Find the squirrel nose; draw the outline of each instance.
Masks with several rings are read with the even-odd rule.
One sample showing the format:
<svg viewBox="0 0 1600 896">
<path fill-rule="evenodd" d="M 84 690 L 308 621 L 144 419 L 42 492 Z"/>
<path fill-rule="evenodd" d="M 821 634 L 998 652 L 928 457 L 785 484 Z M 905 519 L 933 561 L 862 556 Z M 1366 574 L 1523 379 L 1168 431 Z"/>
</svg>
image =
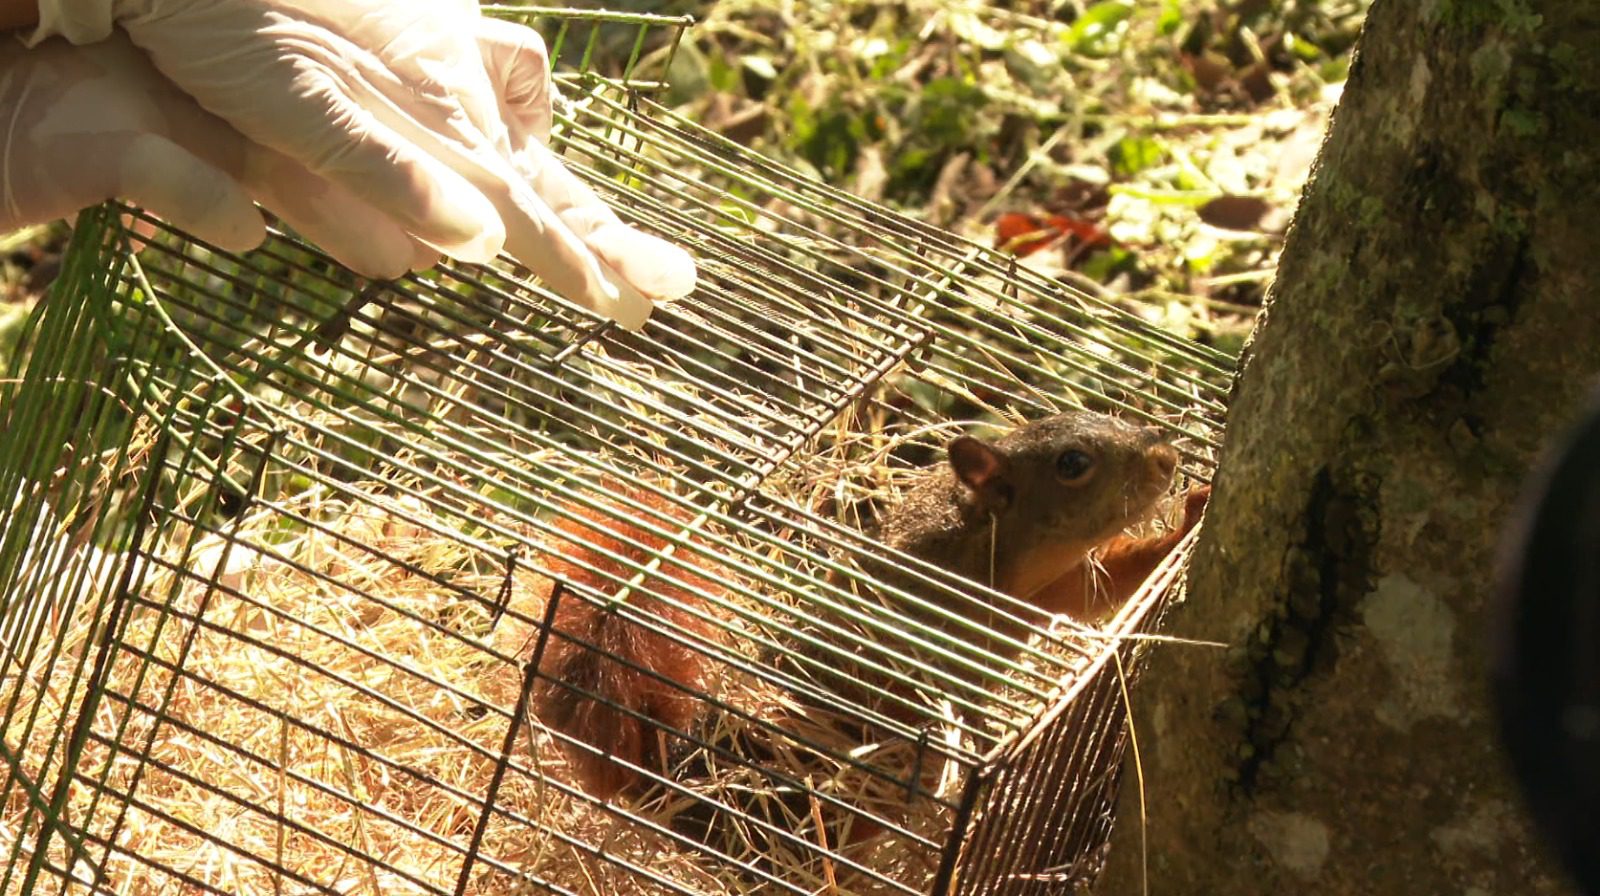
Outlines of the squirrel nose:
<svg viewBox="0 0 1600 896">
<path fill-rule="evenodd" d="M 1147 453 L 1147 458 L 1159 478 L 1164 482 L 1168 482 L 1174 474 L 1178 465 L 1180 458 L 1178 451 L 1172 445 L 1162 442 L 1152 446 Z"/>
</svg>

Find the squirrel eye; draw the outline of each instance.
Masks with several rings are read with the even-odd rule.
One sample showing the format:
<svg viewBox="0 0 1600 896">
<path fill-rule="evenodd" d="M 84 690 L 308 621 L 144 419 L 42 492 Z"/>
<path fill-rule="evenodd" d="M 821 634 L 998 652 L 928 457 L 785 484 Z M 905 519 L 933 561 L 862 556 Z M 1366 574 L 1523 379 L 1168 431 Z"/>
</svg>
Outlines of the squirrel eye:
<svg viewBox="0 0 1600 896">
<path fill-rule="evenodd" d="M 1061 453 L 1056 459 L 1056 472 L 1059 479 L 1064 483 L 1070 485 L 1077 485 L 1087 479 L 1094 466 L 1094 459 L 1088 454 L 1082 451 L 1074 449 L 1069 449 Z"/>
</svg>

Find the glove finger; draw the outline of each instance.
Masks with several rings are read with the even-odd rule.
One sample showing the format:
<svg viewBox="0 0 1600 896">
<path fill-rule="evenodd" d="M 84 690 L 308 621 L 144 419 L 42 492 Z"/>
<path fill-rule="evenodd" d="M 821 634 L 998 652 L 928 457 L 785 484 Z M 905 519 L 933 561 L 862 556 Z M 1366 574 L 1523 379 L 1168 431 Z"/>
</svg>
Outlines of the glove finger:
<svg viewBox="0 0 1600 896">
<path fill-rule="evenodd" d="M 458 141 L 458 148 L 504 159 L 510 152 L 507 127 L 501 118 L 497 96 L 484 67 L 474 35 L 483 18 L 474 0 L 435 0 L 406 9 L 390 7 L 380 35 L 369 35 L 364 45 L 381 48 L 377 55 L 378 68 L 354 72 L 344 80 L 355 101 L 405 137 L 418 141 L 423 136 Z"/>
<path fill-rule="evenodd" d="M 497 89 L 501 118 L 509 128 L 511 149 L 518 152 L 528 139 L 548 144 L 552 125 L 552 106 L 556 95 L 551 78 L 551 68 L 547 48 L 541 36 L 533 29 L 505 20 L 483 17 L 478 24 L 478 42 L 488 76 Z"/>
<path fill-rule="evenodd" d="M 135 21 L 124 23 L 133 42 L 146 48 L 160 71 L 253 142 L 285 154 L 318 175 L 344 187 L 403 226 L 414 237 L 453 257 L 482 264 L 492 260 L 504 244 L 503 204 L 484 195 L 494 179 L 478 169 L 492 169 L 509 148 L 474 37 L 476 4 L 464 0 L 417 4 L 385 4 L 370 0 L 300 18 L 273 18 L 231 42 L 231 57 L 193 52 L 200 42 L 217 40 L 200 18 L 182 24 Z M 216 77 L 222 65 L 233 72 L 229 78 Z"/>
<path fill-rule="evenodd" d="M 168 30 L 129 27 L 132 40 L 148 47 L 159 69 L 253 141 L 286 154 L 395 219 L 421 243 L 467 262 L 488 262 L 502 246 L 566 297 L 601 311 L 618 303 L 620 295 L 593 254 L 527 185 L 513 163 L 496 98 L 475 39 L 475 23 L 463 33 L 470 49 L 463 55 L 452 45 L 460 37 L 442 24 L 433 40 L 420 28 L 394 28 L 395 21 L 372 19 L 374 34 L 339 36 L 313 23 L 273 22 L 273 40 L 286 55 L 255 54 L 228 63 L 249 76 L 251 90 L 239 90 L 240 75 L 220 83 L 210 74 L 218 61 L 191 53 L 194 42 Z M 640 313 L 618 310 L 634 320 Z"/>
<path fill-rule="evenodd" d="M 243 252 L 259 246 L 265 235 L 265 224 L 244 190 L 229 176 L 166 138 L 151 134 L 118 132 L 101 134 L 91 144 L 73 140 L 69 146 L 53 140 L 14 150 L 7 166 L 18 189 L 0 209 L 0 232 L 65 217 L 84 208 L 114 198 L 122 198 L 227 251 Z"/>
<path fill-rule="evenodd" d="M 10 88 L 18 109 L 8 164 L 27 193 L 10 204 L 35 209 L 28 217 L 52 217 L 115 195 L 130 199 L 199 236 L 230 249 L 247 249 L 259 244 L 265 229 L 248 196 L 272 209 L 297 230 L 360 274 L 385 277 L 403 274 L 418 256 L 415 242 L 400 225 L 338 185 L 327 182 L 284 155 L 253 143 L 156 72 L 146 55 L 120 34 L 84 49 L 53 41 L 28 51 L 0 47 L 0 64 L 6 72 L 25 71 L 24 86 Z"/>
<path fill-rule="evenodd" d="M 597 256 L 625 282 L 652 300 L 668 301 L 686 296 L 693 290 L 697 278 L 696 265 L 687 251 L 662 239 L 644 233 L 622 222 L 605 202 L 585 183 L 574 175 L 548 147 L 536 142 L 529 142 L 515 160 L 536 193 L 545 200 L 561 221 Z"/>
<path fill-rule="evenodd" d="M 243 180 L 256 200 L 286 221 L 294 230 L 350 269 L 368 278 L 387 279 L 397 277 L 414 268 L 419 245 L 398 222 L 342 186 L 319 177 L 285 155 L 259 147 L 252 147 Z M 428 250 L 434 260 L 438 251 Z"/>
<path fill-rule="evenodd" d="M 455 116 L 438 128 L 425 127 L 416 119 L 402 117 L 385 123 L 420 149 L 422 153 L 442 161 L 474 186 L 493 206 L 504 229 L 504 250 L 540 277 L 554 292 L 636 329 L 649 314 L 648 299 L 631 289 L 627 295 L 620 293 L 591 251 L 529 185 L 515 164 L 504 126 L 495 114 L 495 132 L 488 133 L 475 129 L 468 117 Z M 482 73 L 485 94 L 493 100 L 497 93 L 488 88 L 487 74 Z"/>
<path fill-rule="evenodd" d="M 494 207 L 504 228 L 504 251 L 539 276 L 554 292 L 631 328 L 641 327 L 649 312 L 649 300 L 635 289 L 620 291 L 592 251 L 552 209 L 549 203 L 529 184 L 514 162 L 514 155 L 496 151 L 489 138 L 456 121 L 449 137 L 424 128 L 406 132 L 424 152 L 449 161 L 457 172 L 480 191 Z"/>
<path fill-rule="evenodd" d="M 124 197 L 169 222 L 225 250 L 242 253 L 258 247 L 265 238 L 265 223 L 247 194 L 232 177 L 164 137 L 144 133 L 127 140 L 119 150 L 115 136 L 96 148 L 120 161 L 120 185 L 113 195 Z"/>
<path fill-rule="evenodd" d="M 647 320 L 652 307 L 651 298 L 618 272 L 618 263 L 595 256 L 591 247 L 539 192 L 518 162 L 529 143 L 542 148 L 550 136 L 555 88 L 551 80 L 549 55 L 543 39 L 535 30 L 512 22 L 484 17 L 477 22 L 478 45 L 488 79 L 493 83 L 499 106 L 499 117 L 507 126 L 510 151 L 501 154 L 512 170 L 505 175 L 513 184 L 513 200 L 521 214 L 502 214 L 508 225 L 507 251 L 543 278 L 552 288 L 631 329 L 637 329 Z"/>
<path fill-rule="evenodd" d="M 335 69 L 294 57 L 264 66 L 258 60 L 239 60 L 235 66 L 248 70 L 254 85 L 248 92 L 231 84 L 216 84 L 203 68 L 191 72 L 188 57 L 173 61 L 171 47 L 157 44 L 149 38 L 164 37 L 171 42 L 173 35 L 133 35 L 137 42 L 149 43 L 158 67 L 205 106 L 251 141 L 286 155 L 315 174 L 342 187 L 439 252 L 473 262 L 490 262 L 504 244 L 504 226 L 495 207 L 469 180 L 442 160 L 450 158 L 420 146 L 385 120 L 405 117 L 385 112 L 382 118 L 375 112 L 394 105 L 365 87 L 354 90 L 367 104 L 352 96 L 353 83 L 358 88 L 364 73 L 358 70 Z M 422 104 L 438 103 L 421 97 Z"/>
<path fill-rule="evenodd" d="M 516 214 L 507 216 L 508 224 L 506 251 L 540 278 L 555 292 L 631 330 L 640 328 L 648 318 L 651 308 L 650 299 L 607 273 L 600 261 L 577 236 L 538 195 L 519 187 L 507 197 L 515 204 Z"/>
<path fill-rule="evenodd" d="M 642 232 L 617 220 L 586 230 L 581 225 L 574 228 L 586 245 L 626 283 L 656 301 L 666 302 L 686 296 L 693 291 L 697 280 L 697 270 L 693 258 L 683 249 L 658 237 Z"/>
<path fill-rule="evenodd" d="M 426 245 L 413 240 L 413 252 L 409 267 L 410 271 L 422 271 L 432 268 L 440 262 L 441 256 L 439 252 Z"/>
<path fill-rule="evenodd" d="M 76 48 L 62 41 L 47 41 L 30 50 L 14 43 L 0 48 L 0 139 L 4 148 L 0 179 L 0 229 L 53 220 L 114 197 L 126 199 L 228 250 L 245 250 L 260 244 L 265 226 L 246 194 L 225 167 L 206 162 L 164 135 L 186 132 L 169 128 L 163 110 L 167 97 L 148 63 L 124 41 L 111 40 L 91 48 Z"/>
<path fill-rule="evenodd" d="M 210 113 L 155 74 L 152 83 L 144 88 L 144 95 L 159 103 L 165 131 L 213 167 L 231 174 L 256 201 L 274 212 L 294 229 L 348 268 L 367 277 L 390 278 L 408 271 L 415 255 L 415 241 L 397 221 L 355 196 L 349 189 L 320 177 L 286 155 L 253 143 L 225 122 Z M 113 52 L 120 53 L 119 69 L 128 73 L 149 64 L 134 48 L 109 46 L 99 52 L 110 59 Z"/>
<path fill-rule="evenodd" d="M 322 92 L 329 105 L 328 120 L 349 122 L 345 141 L 307 168 L 342 187 L 402 224 L 412 235 L 446 255 L 470 262 L 487 263 L 503 248 L 506 236 L 499 210 L 481 190 L 439 158 L 410 141 L 330 85 Z"/>
<path fill-rule="evenodd" d="M 697 276 L 692 258 L 678 247 L 623 224 L 598 196 L 564 166 L 547 145 L 551 129 L 554 92 L 547 49 L 541 37 L 532 29 L 502 20 L 482 18 L 478 26 L 479 43 L 489 77 L 498 87 L 502 117 L 509 125 L 516 166 L 558 216 L 600 260 L 615 284 L 625 284 L 644 296 L 663 301 L 684 296 L 692 291 Z"/>
</svg>

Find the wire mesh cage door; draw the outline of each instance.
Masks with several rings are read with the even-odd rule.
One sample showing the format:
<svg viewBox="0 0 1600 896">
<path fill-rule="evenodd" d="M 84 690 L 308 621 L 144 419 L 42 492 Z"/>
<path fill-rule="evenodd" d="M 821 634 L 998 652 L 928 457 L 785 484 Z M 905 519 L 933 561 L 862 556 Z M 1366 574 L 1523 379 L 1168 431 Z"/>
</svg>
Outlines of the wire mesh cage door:
<svg viewBox="0 0 1600 896">
<path fill-rule="evenodd" d="M 1187 563 L 1195 533 L 1188 534 L 1135 597 L 1104 629 L 1111 637 L 1107 645 L 1033 724 L 999 747 L 969 778 L 959 815 L 933 888 L 933 893 L 1004 894 L 1090 892 L 1104 861 L 1131 736 L 1127 724 L 1130 688 L 1144 662 L 1144 637 L 1154 633 L 1168 604 L 1181 589 L 1180 572 Z"/>
<path fill-rule="evenodd" d="M 961 424 L 1001 424 L 1082 405 L 1164 427 L 1184 453 L 1186 476 L 1206 479 L 1231 359 L 1160 331 L 1127 307 L 1080 294 L 991 252 L 820 184 L 703 129 L 650 100 L 686 23 L 676 18 L 492 8 L 540 23 L 569 69 L 555 142 L 565 161 L 632 223 L 690 247 L 701 264 L 700 288 L 633 334 L 604 323 L 508 266 L 446 265 L 392 282 L 364 283 L 285 231 L 244 257 L 222 253 L 121 206 L 82 216 L 57 289 L 40 311 L 0 405 L 10 439 L 0 451 L 0 594 L 3 893 L 103 888 L 231 893 L 764 892 L 1024 892 L 1051 888 L 1092 868 L 1120 751 L 1119 692 L 1135 664 L 1127 638 L 1091 636 L 979 587 L 921 568 L 909 588 L 882 571 L 907 566 L 870 537 L 873 519 Z M 1154 597 L 1128 606 L 1107 630 L 1126 636 L 1150 626 Z M 978 621 L 1001 611 L 1027 634 L 1000 636 Z"/>
</svg>

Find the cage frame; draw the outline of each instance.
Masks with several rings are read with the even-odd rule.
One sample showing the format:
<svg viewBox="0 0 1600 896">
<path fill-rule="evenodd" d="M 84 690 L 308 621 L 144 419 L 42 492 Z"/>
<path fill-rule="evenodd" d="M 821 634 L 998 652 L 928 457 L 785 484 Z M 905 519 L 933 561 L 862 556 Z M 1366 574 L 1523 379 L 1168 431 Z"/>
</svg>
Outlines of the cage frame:
<svg viewBox="0 0 1600 896">
<path fill-rule="evenodd" d="M 690 136 L 682 144 L 688 153 L 732 152 L 731 158 L 749 168 L 735 171 L 731 162 L 724 161 L 709 167 L 721 174 L 752 179 L 766 177 L 771 194 L 787 202 L 810 203 L 800 206 L 810 212 L 834 217 L 834 224 L 845 222 L 857 227 L 860 221 L 870 221 L 896 237 L 903 237 L 916 242 L 923 250 L 956 249 L 965 261 L 963 267 L 953 267 L 946 277 L 933 276 L 927 271 L 914 271 L 907 264 L 885 266 L 887 273 L 873 275 L 879 286 L 890 289 L 893 294 L 914 300 L 920 295 L 925 303 L 935 304 L 952 298 L 951 283 L 962 277 L 968 278 L 963 284 L 965 289 L 989 293 L 985 298 L 1005 308 L 1008 301 L 1019 307 L 1025 303 L 1024 291 L 1033 296 L 1041 292 L 1049 292 L 1109 313 L 1116 310 L 1110 302 L 1076 294 L 1058 284 L 1052 284 L 1018 265 L 1015 259 L 1000 258 L 990 251 L 968 244 L 919 223 L 887 214 L 883 210 L 820 184 L 805 182 L 804 175 L 732 147 L 705 131 L 684 130 L 690 123 L 649 99 L 646 93 L 664 86 L 663 80 L 633 79 L 636 68 L 641 61 L 645 32 L 641 30 L 630 54 L 622 78 L 606 78 L 590 72 L 577 74 L 564 79 L 563 84 L 572 91 L 570 99 L 577 103 L 589 103 L 588 109 L 601 108 L 626 138 L 639 140 L 641 145 L 648 145 L 651 139 L 660 139 L 659 135 L 652 135 L 649 129 L 663 122 Z M 723 526 L 737 525 L 749 517 L 760 517 L 763 511 L 757 489 L 773 472 L 793 457 L 795 453 L 814 440 L 835 420 L 841 409 L 862 404 L 871 404 L 880 380 L 891 371 L 921 362 L 926 370 L 939 374 L 948 373 L 957 362 L 951 348 L 936 337 L 943 334 L 930 327 L 916 328 L 919 318 L 916 310 L 896 306 L 891 302 L 863 302 L 862 307 L 870 308 L 870 313 L 851 310 L 841 318 L 852 323 L 866 325 L 897 340 L 894 349 L 883 354 L 869 371 L 873 376 L 857 376 L 831 400 L 835 409 L 831 414 L 815 414 L 811 420 L 811 428 L 800 428 L 782 445 L 779 454 L 764 459 L 769 462 L 763 473 L 761 466 L 753 466 L 748 471 L 756 481 L 740 481 L 738 477 L 718 479 L 713 475 L 708 483 L 682 478 L 673 481 L 679 486 L 697 488 L 696 494 L 711 500 L 710 504 L 700 508 L 699 525 L 717 524 Z M 1067 716 L 1065 696 L 1059 696 L 1053 707 L 1027 725 L 1014 725 L 1008 734 L 994 742 L 988 749 L 974 753 L 969 758 L 975 762 L 959 801 L 954 807 L 956 818 L 949 835 L 938 855 L 938 870 L 932 884 L 935 892 L 991 892 L 991 890 L 971 889 L 985 884 L 981 880 L 974 884 L 971 877 L 955 873 L 969 842 L 969 834 L 983 824 L 990 816 L 980 804 L 988 787 L 991 794 L 999 776 L 1030 749 L 1058 734 Z M 512 747 L 515 743 L 518 730 L 522 725 L 532 673 L 545 649 L 551 632 L 550 621 L 559 605 L 569 594 L 583 591 L 575 585 L 557 580 L 552 598 L 546 603 L 544 624 L 539 626 L 533 653 L 523 667 L 524 675 L 519 700 L 508 721 L 500 755 L 493 757 L 495 761 L 493 783 L 484 797 L 481 814 L 477 818 L 454 891 L 458 896 L 469 887 L 469 875 L 474 864 L 479 860 L 479 846 L 494 813 L 496 796 L 502 779 L 510 767 Z M 1152 581 L 1158 584 L 1146 588 L 1117 618 L 1108 629 L 1108 638 L 1117 646 L 1113 649 L 1100 652 L 1094 662 L 1092 674 L 1103 675 L 1113 659 L 1125 669 L 1134 670 L 1137 664 L 1137 647 L 1157 618 L 1165 595 L 1172 584 L 1179 560 L 1170 561 Z M 335 352 L 344 328 L 349 327 L 353 321 L 370 324 L 378 319 L 372 316 L 372 308 L 383 306 L 387 296 L 398 293 L 407 298 L 416 299 L 422 292 L 410 281 L 358 284 L 351 289 L 351 297 L 339 311 L 322 319 L 316 327 L 304 326 L 297 342 L 279 348 L 314 352 L 320 344 L 326 350 Z M 243 438 L 239 427 L 259 410 L 256 420 L 265 423 L 263 448 L 259 449 L 263 456 L 271 455 L 282 441 L 293 440 L 292 429 L 278 420 L 274 410 L 263 405 L 259 396 L 239 386 L 232 375 L 238 371 L 226 369 L 211 361 L 211 354 L 190 339 L 188 345 L 192 357 L 211 364 L 211 368 L 203 378 L 214 391 L 240 404 L 235 413 L 235 427 L 217 427 L 225 446 L 228 439 Z M 612 325 L 585 319 L 581 310 L 564 303 L 559 297 L 541 293 L 538 300 L 553 308 L 551 319 L 563 321 L 579 320 L 582 324 L 568 326 L 566 331 L 576 335 L 563 348 L 550 354 L 546 361 L 556 368 L 579 357 L 599 344 L 612 344 L 609 340 L 625 340 Z M 134 580 L 139 576 L 150 574 L 150 562 L 138 566 L 130 564 L 119 572 L 118 581 L 111 590 L 112 601 L 106 615 L 108 621 L 100 630 L 102 639 L 94 670 L 89 673 L 91 678 L 101 679 L 113 634 L 129 610 L 130 602 L 136 601 Z M 1139 326 L 1137 322 L 1124 320 L 1130 331 L 1157 344 L 1182 352 L 1186 360 L 1200 365 L 1204 371 L 1216 376 L 1228 373 L 1228 361 L 1218 353 L 1203 351 L 1197 347 L 1176 345 L 1176 340 L 1153 326 Z M 33 546 L 17 535 L 25 528 L 32 530 L 33 524 L 7 526 L 0 536 L 0 569 L 6 570 L 12 587 L 27 574 L 23 569 L 29 564 L 18 561 L 17 554 Z M 1199 426 L 1175 427 L 1175 431 L 1193 439 L 1186 455 L 1188 469 L 1197 481 L 1204 481 L 1207 470 L 1207 452 L 1215 449 L 1217 439 Z M 108 235 L 126 241 L 129 234 L 118 230 L 117 219 L 124 214 L 139 215 L 139 211 L 122 206 L 110 206 L 93 215 L 86 216 L 84 225 L 80 227 L 78 239 L 86 242 L 94 238 L 96 225 L 105 229 L 100 236 Z M 145 270 L 139 256 L 135 255 L 130 244 L 124 243 L 121 250 L 127 270 L 108 270 L 105 274 L 106 283 L 122 278 L 127 282 L 134 282 L 149 296 L 158 296 L 161 290 Z M 830 251 L 851 251 L 859 248 L 847 246 L 836 239 L 830 241 L 819 231 L 805 233 L 795 244 L 786 244 L 783 248 L 819 264 L 827 260 L 827 253 L 815 247 L 819 245 Z M 74 779 L 73 775 L 59 775 L 50 803 L 59 809 L 55 815 L 47 813 L 45 824 L 52 836 L 61 835 L 72 841 L 80 832 L 71 830 L 58 816 L 66 790 Z M 141 526 L 149 515 L 154 502 L 156 478 L 152 478 L 138 501 L 133 504 L 130 517 L 138 523 L 125 536 L 136 543 L 147 536 Z M 193 443 L 180 444 L 181 440 L 163 434 L 149 447 L 147 459 L 157 468 L 164 467 L 173 451 L 194 452 Z M 680 29 L 670 43 L 669 59 L 682 37 L 682 27 L 687 24 L 684 20 L 665 17 L 639 16 L 628 14 L 616 21 L 623 25 L 653 27 L 669 24 Z M 67 751 L 75 755 L 82 753 L 94 735 L 91 724 L 95 714 L 91 706 L 91 711 L 80 714 L 74 723 L 68 742 L 78 746 Z M 598 131 L 585 129 L 581 112 L 565 112 L 557 117 L 567 129 L 568 139 L 589 139 L 592 145 L 604 136 Z M 668 531 L 668 526 L 654 533 L 668 539 L 672 548 L 692 552 L 699 548 L 696 538 L 704 534 L 702 530 L 690 527 L 678 532 Z M 160 316 L 162 331 L 188 339 L 187 330 L 168 313 L 167 306 L 163 301 L 147 301 L 149 313 Z M 669 549 L 652 560 L 653 568 L 647 563 L 634 572 L 623 588 L 632 588 L 656 571 L 677 561 Z M 28 479 L 16 463 L 0 465 L 8 471 L 6 477 L 0 480 L 0 495 L 16 495 L 21 499 L 22 483 Z M 654 223 L 674 220 L 674 214 L 684 214 L 659 204 L 652 206 L 647 203 L 632 207 L 628 211 L 643 216 L 642 220 Z M 1214 382 L 1207 384 L 1206 395 L 1199 405 L 1214 415 L 1209 422 L 1219 427 L 1223 406 L 1221 387 Z M 253 476 L 242 483 L 236 481 L 225 484 L 238 488 L 247 504 L 263 488 L 262 479 L 268 466 L 264 463 L 252 470 Z M 31 888 L 46 870 L 47 859 L 43 848 L 36 848 L 23 881 L 24 888 Z M 1070 334 L 1074 327 L 1058 317 L 1039 326 L 1024 320 L 1021 332 L 1037 335 L 1054 333 L 1046 328 L 1060 324 Z M 787 263 L 775 253 L 761 246 L 745 247 L 751 258 L 779 267 Z M 227 552 L 237 542 L 225 540 L 222 558 L 212 567 L 209 595 L 219 585 L 218 580 L 226 564 Z M 597 46 L 599 28 L 595 27 L 584 44 L 583 59 L 585 66 L 590 62 Z M 510 584 L 515 578 L 517 555 L 508 551 L 503 558 L 506 569 L 503 580 Z M 58 322 L 54 329 L 47 325 L 45 337 L 57 337 L 74 332 L 69 318 L 67 323 Z M 1124 411 L 1136 417 L 1155 419 L 1151 411 L 1122 401 Z M 6 890 L 21 842 L 20 836 L 13 848 L 12 858 L 0 890 Z M 97 257 L 83 249 L 69 257 L 69 264 L 82 264 Z M 575 163 L 575 167 L 596 178 L 596 183 L 604 183 L 604 174 L 596 168 Z M 188 632 L 192 639 L 199 631 L 205 614 L 203 606 L 194 612 L 196 627 Z M 819 554 L 806 559 L 824 569 L 831 563 L 838 567 L 829 557 Z M 804 269 L 791 265 L 786 271 L 805 283 L 809 277 Z M 1083 676 L 1071 688 L 1072 693 L 1078 693 L 1089 687 L 1089 678 Z M 199 431 L 205 433 L 212 424 L 214 418 L 198 414 L 195 419 L 204 419 Z M 17 761 L 8 753 L 6 758 L 12 771 L 11 781 L 17 779 Z M 207 413 L 214 413 L 221 402 L 214 395 L 204 399 L 210 402 Z M 98 282 L 92 274 L 79 270 L 74 274 L 84 282 Z M 934 586 L 940 584 L 940 576 L 930 568 L 926 580 Z M 843 526 L 836 526 L 835 536 L 848 542 L 850 536 Z M 12 627 L 17 617 L 8 616 L 0 627 L 0 633 Z M 982 286 L 986 282 L 978 278 L 991 275 L 997 279 L 998 286 Z M 419 350 L 434 350 L 438 345 L 424 341 L 416 344 Z M 180 679 L 181 668 L 175 668 L 168 693 Z M 39 794 L 29 793 L 25 795 L 43 807 L 42 790 Z M 766 508 L 769 523 L 776 526 L 779 522 L 771 508 Z M 104 518 L 95 518 L 90 537 L 104 524 Z M 768 355 L 777 355 L 776 341 L 763 348 Z M 562 49 L 562 40 L 557 39 L 551 56 L 559 56 Z M 275 228 L 274 238 L 281 241 L 288 240 L 290 236 Z M 223 470 L 213 483 L 221 486 L 228 477 Z M 577 489 L 570 489 L 566 497 L 576 499 L 583 497 Z M 1185 374 L 1194 386 L 1202 383 L 1195 374 Z M 828 366 L 826 358 L 819 358 L 817 370 L 825 370 Z M 575 13 L 570 19 L 575 22 L 593 21 Z M 728 422 L 736 416 L 724 411 L 718 418 Z M 107 856 L 116 838 L 114 835 L 106 839 Z M 87 575 L 88 561 L 83 560 L 79 576 Z M 463 266 L 445 266 L 446 271 L 469 270 Z M 173 402 L 174 412 L 188 413 L 180 407 L 182 402 Z M 729 490 L 720 493 L 713 490 L 709 485 L 720 485 Z M 85 847 L 73 844 L 73 854 L 80 854 Z M 714 320 L 725 323 L 727 316 L 724 311 L 721 317 L 712 316 Z M 847 331 L 845 325 L 829 323 L 841 332 Z M 752 206 L 744 210 L 760 215 L 760 210 Z M 180 719 L 164 719 L 166 723 L 182 724 Z M 1188 382 L 1183 376 L 1173 376 L 1178 383 Z M 0 593 L 4 593 L 7 582 L 0 580 Z M 1176 407 L 1176 400 L 1168 396 L 1165 401 Z M 720 544 L 723 549 L 738 548 L 732 544 Z M 797 407 L 797 417 L 804 418 L 803 409 Z M 488 269 L 477 269 L 476 273 L 483 277 Z M 107 285 L 107 293 L 114 293 L 117 288 Z M 650 620 L 637 618 L 639 624 L 649 624 Z M 210 273 L 218 276 L 225 276 L 219 269 Z M 153 244 L 155 252 L 161 251 L 161 244 Z M 1108 403 L 1115 407 L 1119 402 L 1113 398 Z M 129 699 L 129 713 L 131 718 L 133 701 Z M 1115 780 L 1106 782 L 1114 791 Z M 817 282 L 828 282 L 819 276 L 813 279 Z M 698 314 L 703 309 L 694 305 L 693 310 Z M 514 272 L 509 275 L 499 275 L 515 280 Z M 191 881 L 191 885 L 204 886 L 201 882 Z M 143 251 L 150 253 L 153 247 L 146 246 Z M 905 284 L 893 282 L 903 277 Z M 125 803 L 122 811 L 126 812 L 130 803 Z M 503 605 L 495 611 L 505 613 Z M 199 264 L 187 259 L 184 264 Z M 206 500 L 221 500 L 213 495 Z M 991 332 L 995 328 L 990 324 L 987 329 Z M 1123 371 L 1137 375 L 1139 371 Z M 147 746 L 144 758 L 149 759 Z M 509 294 L 496 298 L 511 298 Z M 1014 892 L 1008 889 L 994 892 Z M 18 425 L 26 425 L 28 421 L 24 420 Z M 63 872 L 70 878 L 70 870 Z M 814 522 L 821 526 L 819 517 Z M 63 361 L 64 365 L 70 367 L 70 363 Z M 1163 384 L 1164 389 L 1173 384 Z M 120 820 L 113 830 L 120 827 Z M 119 465 L 125 460 L 119 457 Z M 276 251 L 270 247 L 266 252 Z M 148 659 L 155 661 L 153 654 Z M 309 886 L 311 881 L 302 881 Z"/>
</svg>

